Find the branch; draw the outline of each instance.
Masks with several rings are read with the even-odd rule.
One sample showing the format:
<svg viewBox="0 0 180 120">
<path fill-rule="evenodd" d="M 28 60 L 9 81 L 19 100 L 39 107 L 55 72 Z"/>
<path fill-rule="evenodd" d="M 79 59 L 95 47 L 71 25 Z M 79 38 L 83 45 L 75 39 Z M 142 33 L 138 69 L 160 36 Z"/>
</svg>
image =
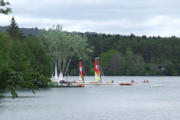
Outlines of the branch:
<svg viewBox="0 0 180 120">
<path fill-rule="evenodd" d="M 69 68 L 70 63 L 72 59 L 72 56 L 71 56 L 68 62 L 64 76 L 65 75 L 66 75 L 67 72 Z"/>
<path fill-rule="evenodd" d="M 4 7 L 10 5 L 10 3 L 8 2 L 4 2 L 4 0 L 0 0 L 0 5 L 1 9 L 0 7 L 0 13 L 4 14 L 8 14 L 8 13 L 12 12 L 11 8 L 7 7 Z"/>
</svg>

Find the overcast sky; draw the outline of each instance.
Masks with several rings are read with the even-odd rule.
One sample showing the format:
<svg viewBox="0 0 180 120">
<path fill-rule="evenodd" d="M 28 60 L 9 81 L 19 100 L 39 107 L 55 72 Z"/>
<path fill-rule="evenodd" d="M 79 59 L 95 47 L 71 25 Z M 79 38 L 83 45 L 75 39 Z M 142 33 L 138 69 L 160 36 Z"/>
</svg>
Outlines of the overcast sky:
<svg viewBox="0 0 180 120">
<path fill-rule="evenodd" d="M 52 26 L 56 24 L 60 24 L 63 26 L 63 30 L 72 31 L 77 31 L 86 32 L 86 31 L 102 33 L 110 33 L 112 34 L 117 33 L 125 35 L 132 33 L 136 35 L 150 35 L 171 36 L 173 35 L 180 36 L 180 0 L 8 0 L 11 4 L 12 9 L 13 13 L 6 15 L 0 15 L 0 26 L 9 25 L 11 17 L 14 16 L 17 22 L 20 27 L 34 27 L 47 28 Z"/>
</svg>

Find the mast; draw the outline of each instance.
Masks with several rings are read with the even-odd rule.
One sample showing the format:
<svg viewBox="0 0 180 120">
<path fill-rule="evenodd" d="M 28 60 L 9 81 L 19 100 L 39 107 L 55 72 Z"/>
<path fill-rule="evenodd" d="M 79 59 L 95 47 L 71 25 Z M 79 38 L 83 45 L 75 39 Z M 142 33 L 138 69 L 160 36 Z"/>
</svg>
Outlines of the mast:
<svg viewBox="0 0 180 120">
<path fill-rule="evenodd" d="M 81 82 L 82 80 L 84 84 L 84 82 L 83 69 L 82 63 L 82 59 L 80 59 L 79 64 L 79 79 Z"/>
<path fill-rule="evenodd" d="M 97 56 L 95 59 L 95 80 L 101 82 L 102 82 L 101 77 L 100 67 L 99 64 L 99 58 Z"/>
</svg>

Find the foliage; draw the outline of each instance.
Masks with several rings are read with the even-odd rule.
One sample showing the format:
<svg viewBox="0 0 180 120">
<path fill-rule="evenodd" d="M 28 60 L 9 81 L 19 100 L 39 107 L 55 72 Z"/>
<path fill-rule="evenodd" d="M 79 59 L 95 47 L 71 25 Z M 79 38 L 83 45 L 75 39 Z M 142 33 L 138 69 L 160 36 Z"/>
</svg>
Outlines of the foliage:
<svg viewBox="0 0 180 120">
<path fill-rule="evenodd" d="M 89 44 L 93 46 L 94 46 L 93 56 L 92 57 L 98 56 L 102 56 L 101 60 L 103 69 L 105 75 L 180 75 L 180 66 L 179 62 L 180 58 L 180 55 L 178 51 L 180 51 L 180 38 L 174 37 L 175 36 L 163 38 L 161 37 L 156 37 L 136 36 L 132 34 L 128 36 L 118 35 L 103 34 L 91 33 L 75 33 L 77 34 L 81 34 L 86 35 Z M 113 58 L 116 60 L 111 61 L 109 60 L 113 57 L 111 56 L 117 56 Z M 114 70 L 117 68 L 114 66 L 118 66 L 119 70 Z M 114 64 L 113 68 L 110 64 Z M 117 72 L 115 74 L 115 71 L 119 71 Z"/>
<path fill-rule="evenodd" d="M 13 97 L 17 97 L 18 96 L 16 92 L 17 89 L 23 89 L 25 88 L 30 89 L 34 92 L 35 89 L 41 87 L 48 87 L 48 85 L 50 81 L 49 79 L 51 74 L 51 69 L 50 58 L 45 47 L 42 42 L 37 38 L 32 36 L 28 36 L 24 37 L 24 36 L 18 34 L 20 30 L 19 29 L 17 25 L 15 26 L 17 27 L 10 27 L 8 32 L 9 33 L 0 33 L 0 89 L 3 90 L 10 90 Z M 11 30 L 15 28 L 17 30 Z M 13 31 L 12 34 L 9 31 Z M 14 24 L 16 24 L 14 20 Z"/>
<path fill-rule="evenodd" d="M 88 32 L 86 33 L 68 32 L 64 32 L 62 31 L 58 34 L 61 34 L 58 40 L 65 39 L 71 40 L 68 38 L 76 35 L 86 40 L 86 46 L 91 46 L 91 52 L 85 52 L 86 60 L 83 61 L 83 64 L 86 70 L 87 75 L 94 75 L 94 57 L 100 56 L 100 60 L 103 71 L 106 75 L 180 75 L 180 62 L 179 64 L 180 56 L 179 52 L 180 50 L 180 38 L 172 36 L 173 37 L 160 37 L 148 36 L 150 37 L 144 36 L 136 36 L 132 34 L 127 36 L 116 34 L 115 35 L 105 34 L 92 33 Z M 71 64 L 69 64 L 69 70 L 67 73 L 71 75 L 78 75 L 78 64 L 79 58 L 81 51 L 73 56 L 71 60 Z M 39 36 L 37 33 L 41 33 L 43 30 L 32 29 L 26 30 L 28 29 L 21 29 L 23 33 Z M 50 51 L 48 47 L 47 41 L 45 42 L 45 38 L 41 38 L 45 44 L 46 48 Z M 51 32 L 53 37 L 55 33 Z M 49 30 L 44 33 L 45 34 L 51 30 Z M 109 51 L 117 51 L 112 53 Z M 77 45 L 77 49 L 78 47 L 81 45 Z M 85 55 L 81 55 L 82 58 Z M 67 43 L 67 45 L 72 42 Z M 128 62 L 131 64 L 129 66 Z M 52 41 L 54 38 L 52 37 Z M 42 36 L 45 37 L 46 35 Z M 82 47 L 83 49 L 87 50 Z"/>
<path fill-rule="evenodd" d="M 7 14 L 11 12 L 11 8 L 7 7 L 8 5 L 9 7 L 10 3 L 3 0 L 0 0 L 0 13 L 5 14 Z"/>
<path fill-rule="evenodd" d="M 18 25 L 17 25 L 14 17 L 12 17 L 10 26 L 9 27 L 7 30 L 7 31 L 12 38 L 12 39 L 16 40 L 17 39 L 21 39 L 23 37 L 22 33 L 18 27 Z"/>
<path fill-rule="evenodd" d="M 103 53 L 101 56 L 101 62 L 102 68 L 104 72 L 105 75 L 113 75 L 120 74 L 123 67 L 123 64 L 122 63 L 124 62 L 122 57 L 120 53 L 116 50 L 111 49 L 109 50 L 108 51 Z"/>
<path fill-rule="evenodd" d="M 58 64 L 59 72 L 61 72 L 64 74 L 66 74 L 68 70 L 70 62 L 71 62 L 72 58 L 77 57 L 77 58 L 81 57 L 85 59 L 87 59 L 88 52 L 91 52 L 91 50 L 88 45 L 87 43 L 87 39 L 84 37 L 79 35 L 73 34 L 68 34 L 62 31 L 62 30 L 61 26 L 58 25 L 54 27 L 49 29 L 48 31 L 44 30 L 42 33 L 42 34 L 41 38 L 44 43 L 48 49 L 50 54 L 51 54 L 52 60 L 53 63 L 57 62 Z"/>
</svg>

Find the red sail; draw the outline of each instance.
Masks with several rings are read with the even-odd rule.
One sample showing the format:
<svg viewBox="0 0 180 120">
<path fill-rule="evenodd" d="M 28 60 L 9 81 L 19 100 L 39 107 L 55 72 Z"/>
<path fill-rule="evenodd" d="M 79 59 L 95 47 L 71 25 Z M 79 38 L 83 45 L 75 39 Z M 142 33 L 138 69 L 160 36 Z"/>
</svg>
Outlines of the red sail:
<svg viewBox="0 0 180 120">
<path fill-rule="evenodd" d="M 82 61 L 80 59 L 79 64 L 79 80 L 83 81 L 84 80 L 83 73 Z"/>
<path fill-rule="evenodd" d="M 99 62 L 99 58 L 95 58 L 95 80 L 101 81 L 99 80 L 101 80 L 100 75 L 100 69 Z"/>
</svg>

